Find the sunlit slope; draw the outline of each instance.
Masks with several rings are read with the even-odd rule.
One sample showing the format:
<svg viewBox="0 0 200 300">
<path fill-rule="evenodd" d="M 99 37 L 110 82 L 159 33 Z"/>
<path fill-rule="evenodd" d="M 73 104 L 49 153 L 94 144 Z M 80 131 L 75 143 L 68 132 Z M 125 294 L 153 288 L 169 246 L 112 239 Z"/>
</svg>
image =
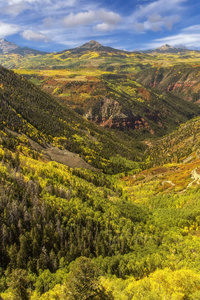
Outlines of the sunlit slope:
<svg viewBox="0 0 200 300">
<path fill-rule="evenodd" d="M 147 71 L 143 72 L 139 72 L 136 76 L 136 80 L 145 85 L 153 87 L 158 89 L 162 91 L 168 91 L 188 101 L 196 102 L 200 102 L 200 82 L 199 78 L 200 70 L 200 65 L 197 63 L 192 65 L 184 64 L 186 65 L 180 65 L 169 68 L 152 68 Z"/>
<path fill-rule="evenodd" d="M 77 153 L 82 157 L 90 164 L 101 169 L 107 170 L 113 166 L 110 166 L 116 163 L 110 163 L 110 158 L 119 154 L 125 158 L 138 160 L 142 153 L 141 150 L 145 148 L 134 141 L 135 140 L 129 138 L 124 134 L 115 134 L 115 132 L 109 132 L 94 125 L 68 108 L 62 106 L 57 103 L 56 99 L 43 92 L 24 78 L 17 75 L 1 67 L 0 72 L 0 98 L 1 104 L 0 108 L 1 112 L 0 118 L 2 124 L 11 130 L 20 133 L 24 133 L 45 148 L 48 144 Z"/>
<path fill-rule="evenodd" d="M 94 41 L 92 41 L 76 48 L 65 50 L 61 52 L 42 55 L 27 55 L 24 57 L 20 54 L 8 54 L 0 55 L 0 63 L 7 68 L 40 69 L 76 69 L 74 70 L 93 68 L 103 71 L 118 73 L 131 73 L 152 67 L 167 67 L 179 64 L 189 63 L 190 64 L 200 62 L 200 53 L 196 51 L 189 51 L 169 53 L 157 52 L 148 53 L 142 52 L 128 52 L 104 46 Z"/>
<path fill-rule="evenodd" d="M 117 178 L 86 170 L 70 169 L 63 165 L 53 162 L 48 162 L 39 151 L 33 150 L 25 136 L 17 136 L 3 128 L 0 134 L 0 157 L 1 187 L 0 210 L 3 217 L 0 228 L 4 238 L 0 248 L 2 261 L 2 282 L 6 271 L 7 280 L 22 276 L 31 286 L 26 290 L 37 299 L 56 295 L 57 299 L 65 300 L 70 282 L 69 270 L 72 272 L 76 265 L 68 265 L 78 257 L 83 256 L 89 257 L 99 268 L 102 276 L 100 280 L 106 291 L 110 291 L 113 296 L 107 299 L 125 299 L 125 295 L 139 300 L 142 294 L 153 297 L 162 289 L 158 299 L 164 300 L 167 295 L 180 297 L 197 295 L 199 288 L 198 274 L 200 269 L 198 252 L 200 244 L 199 239 L 199 230 L 200 226 L 199 215 L 199 182 L 192 177 L 200 164 L 199 159 L 178 163 L 176 162 L 155 167 L 130 176 Z M 2 288 L 2 295 L 5 299 L 14 298 L 15 291 L 4 284 Z M 43 278 L 50 283 L 48 287 L 44 288 Z M 190 137 L 192 132 L 188 132 L 185 136 Z M 76 276 L 76 282 L 80 283 L 80 279 Z M 197 122 L 195 127 L 198 132 Z"/>
<path fill-rule="evenodd" d="M 153 164 L 157 164 L 172 163 L 182 162 L 187 161 L 185 162 L 193 161 L 197 158 L 199 158 L 200 131 L 200 118 L 198 117 L 189 121 L 185 124 L 181 125 L 179 129 L 175 131 L 163 138 L 154 143 L 148 152 Z"/>
<path fill-rule="evenodd" d="M 80 256 L 87 256 L 88 266 L 94 262 L 99 269 L 101 276 L 98 280 L 104 288 L 108 299 L 138 299 L 145 298 L 163 300 L 167 298 L 186 299 L 198 299 L 200 287 L 199 281 L 200 263 L 199 259 L 200 209 L 200 161 L 199 154 L 200 132 L 200 121 L 199 117 L 189 121 L 177 130 L 157 141 L 148 141 L 149 148 L 142 163 L 132 162 L 133 156 L 141 159 L 145 149 L 121 131 L 108 131 L 92 124 L 73 111 L 58 103 L 56 99 L 44 93 L 25 79 L 1 67 L 0 74 L 0 207 L 1 221 L 0 225 L 1 241 L 0 245 L 1 283 L 1 295 L 5 300 L 16 299 L 16 285 L 22 289 L 27 298 L 38 299 L 54 298 L 65 300 L 71 291 L 72 279 L 81 286 L 80 276 L 72 276 L 82 269 Z M 153 97 L 154 92 L 139 85 L 130 78 L 111 77 L 107 75 L 96 83 L 104 88 L 104 92 L 108 91 L 120 105 L 124 104 L 135 109 L 135 102 L 129 103 L 130 97 L 143 106 L 150 109 L 159 105 Z M 68 149 L 72 155 L 78 154 L 93 170 L 84 169 L 70 168 L 64 164 L 51 161 L 50 154 L 56 148 L 60 157 Z M 162 100 L 171 114 L 176 102 L 168 102 L 159 91 L 156 99 Z M 106 175 L 91 166 L 111 173 L 124 172 L 115 176 Z M 178 116 L 182 114 L 181 102 L 177 102 Z M 87 280 L 93 281 L 92 273 Z M 78 287 L 79 296 L 84 297 Z"/>
<path fill-rule="evenodd" d="M 71 108 L 92 122 L 100 125 L 104 127 L 112 128 L 120 130 L 129 130 L 132 135 L 139 136 L 142 140 L 147 136 L 160 136 L 176 128 L 178 125 L 199 114 L 199 107 L 187 102 L 172 94 L 163 94 L 136 82 L 133 76 L 122 74 L 118 75 L 109 73 L 103 74 L 93 70 L 75 72 L 52 70 L 41 71 L 25 70 L 16 71 L 21 74 L 34 83 L 40 86 L 47 92 L 57 97 L 60 103 Z"/>
</svg>

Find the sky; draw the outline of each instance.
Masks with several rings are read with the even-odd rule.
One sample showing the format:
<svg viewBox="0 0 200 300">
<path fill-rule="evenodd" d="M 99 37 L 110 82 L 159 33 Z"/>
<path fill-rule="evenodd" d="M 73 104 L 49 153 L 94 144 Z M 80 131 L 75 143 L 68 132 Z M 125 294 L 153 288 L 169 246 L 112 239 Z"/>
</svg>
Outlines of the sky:
<svg viewBox="0 0 200 300">
<path fill-rule="evenodd" d="M 95 40 L 104 45 L 119 49 L 130 51 L 152 49 L 167 44 L 177 47 L 186 47 L 190 49 L 196 49 L 200 50 L 200 0 L 194 0 L 116 0 L 114 1 L 96 0 L 0 0 L 0 38 L 4 38 L 9 41 L 13 42 L 22 47 L 27 47 L 50 52 L 54 52 L 74 48 L 92 40 Z"/>
</svg>

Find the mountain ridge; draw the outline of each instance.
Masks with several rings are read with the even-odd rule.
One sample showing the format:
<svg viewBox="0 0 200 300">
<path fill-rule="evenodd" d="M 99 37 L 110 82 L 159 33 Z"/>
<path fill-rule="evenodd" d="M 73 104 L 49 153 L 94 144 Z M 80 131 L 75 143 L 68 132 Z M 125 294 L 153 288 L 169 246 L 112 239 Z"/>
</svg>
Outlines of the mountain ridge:
<svg viewBox="0 0 200 300">
<path fill-rule="evenodd" d="M 49 52 L 45 52 L 33 49 L 26 47 L 21 47 L 16 44 L 12 42 L 10 42 L 5 39 L 0 39 L 0 54 L 19 54 L 23 56 L 28 55 L 44 55 L 48 53 Z"/>
<path fill-rule="evenodd" d="M 43 54 L 54 53 L 58 54 L 67 52 L 68 51 L 72 53 L 76 53 L 83 52 L 89 50 L 97 51 L 102 52 L 113 52 L 130 53 L 128 54 L 135 53 L 151 53 L 155 52 L 160 53 L 168 53 L 189 52 L 194 51 L 199 52 L 198 50 L 192 49 L 188 49 L 185 47 L 181 46 L 177 46 L 175 47 L 168 44 L 165 44 L 159 47 L 152 49 L 144 50 L 130 51 L 126 50 L 122 50 L 108 46 L 105 46 L 101 44 L 95 40 L 92 40 L 74 48 L 65 49 L 57 52 L 53 52 L 49 51 L 50 52 L 42 51 L 26 47 L 21 47 L 13 42 L 7 41 L 7 40 L 3 38 L 4 39 L 0 39 L 0 53 L 20 53 L 25 53 L 22 55 L 29 54 Z"/>
<path fill-rule="evenodd" d="M 120 53 L 128 53 L 128 51 L 125 51 L 117 49 L 107 46 L 105 46 L 101 44 L 94 40 L 90 40 L 92 41 L 87 42 L 82 45 L 79 46 L 75 48 L 63 50 L 59 52 L 57 52 L 58 54 L 67 52 L 74 53 L 80 53 L 88 51 L 94 51 L 102 53 Z"/>
</svg>

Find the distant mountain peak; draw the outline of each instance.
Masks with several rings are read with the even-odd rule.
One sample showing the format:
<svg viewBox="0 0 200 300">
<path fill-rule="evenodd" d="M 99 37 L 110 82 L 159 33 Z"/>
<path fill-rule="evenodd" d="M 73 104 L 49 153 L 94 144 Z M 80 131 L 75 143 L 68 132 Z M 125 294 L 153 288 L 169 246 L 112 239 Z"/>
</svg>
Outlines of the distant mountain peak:
<svg viewBox="0 0 200 300">
<path fill-rule="evenodd" d="M 174 49 L 175 48 L 169 45 L 170 44 L 166 44 L 158 48 L 156 48 L 156 50 L 165 51 L 170 49 Z"/>
<path fill-rule="evenodd" d="M 125 51 L 116 49 L 108 46 L 105 46 L 94 40 L 92 40 L 82 45 L 72 49 L 68 49 L 57 53 L 61 54 L 62 53 L 69 52 L 74 54 L 78 54 L 87 52 L 92 51 L 102 53 L 118 53 L 120 55 L 121 53 L 125 53 Z"/>
<path fill-rule="evenodd" d="M 21 47 L 16 44 L 12 42 L 7 41 L 7 40 L 3 38 L 1 39 L 0 40 L 0 54 L 13 54 L 13 53 L 21 55 L 34 54 L 34 55 L 41 54 L 45 54 L 48 52 L 44 52 L 32 49 L 25 47 Z"/>
<path fill-rule="evenodd" d="M 155 49 L 144 51 L 146 53 L 173 53 L 175 54 L 176 53 L 182 52 L 183 53 L 187 51 L 191 51 L 186 48 L 187 47 L 181 46 L 176 46 L 174 47 L 168 44 L 166 44 L 160 47 L 155 48 Z"/>
<path fill-rule="evenodd" d="M 90 40 L 92 41 L 86 43 L 81 46 L 77 47 L 80 49 L 80 48 L 89 49 L 95 49 L 105 47 L 101 45 L 101 44 L 94 40 Z"/>
<path fill-rule="evenodd" d="M 14 43 L 8 41 L 3 38 L 1 39 L 0 40 L 0 53 L 8 53 L 14 50 L 19 48 L 19 46 L 18 46 Z"/>
</svg>

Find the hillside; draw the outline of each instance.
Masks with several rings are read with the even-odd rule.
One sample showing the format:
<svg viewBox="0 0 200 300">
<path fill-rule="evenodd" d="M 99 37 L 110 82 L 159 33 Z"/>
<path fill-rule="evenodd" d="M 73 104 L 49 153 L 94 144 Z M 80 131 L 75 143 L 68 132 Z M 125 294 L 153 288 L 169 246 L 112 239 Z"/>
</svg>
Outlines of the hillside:
<svg viewBox="0 0 200 300">
<path fill-rule="evenodd" d="M 24 56 L 15 54 L 15 52 L 0 54 L 0 63 L 7 68 L 16 69 L 47 70 L 73 70 L 77 71 L 86 70 L 102 72 L 123 73 L 135 73 L 142 70 L 157 66 L 168 67 L 186 62 L 190 64 L 195 63 L 200 61 L 200 52 L 196 51 L 191 51 L 183 49 L 180 51 L 175 48 L 176 51 L 170 52 L 161 51 L 143 52 L 132 52 L 124 51 L 105 46 L 102 45 L 95 41 L 91 41 L 77 48 L 64 50 L 60 52 L 43 55 L 26 55 Z M 38 54 L 45 54 L 43 53 L 35 53 Z"/>
<path fill-rule="evenodd" d="M 193 300 L 200 299 L 200 263 L 199 258 L 200 236 L 200 157 L 199 153 L 200 135 L 200 120 L 199 113 L 198 98 L 193 99 L 193 91 L 198 93 L 199 54 L 192 51 L 183 63 L 183 54 L 177 53 L 144 54 L 119 52 L 92 41 L 81 47 L 60 53 L 37 56 L 0 55 L 6 64 L 32 68 L 12 71 L 0 66 L 0 296 L 5 300 L 44 300 L 48 299 L 67 300 L 83 299 L 108 300 L 164 300 L 168 299 Z M 170 83 L 183 82 L 180 90 L 168 89 Z"/>
<path fill-rule="evenodd" d="M 178 130 L 159 140 L 152 142 L 142 164 L 127 159 L 135 142 L 124 135 L 95 126 L 72 111 L 59 105 L 56 101 L 23 78 L 1 67 L 1 90 L 0 173 L 0 212 L 1 216 L 0 229 L 1 234 L 0 253 L 1 274 L 0 279 L 0 293 L 4 300 L 24 299 L 72 299 L 70 295 L 79 299 L 84 295 L 87 286 L 87 295 L 95 295 L 95 299 L 141 299 L 141 294 L 144 298 L 163 300 L 167 297 L 175 297 L 181 299 L 198 299 L 200 287 L 199 282 L 199 274 L 200 266 L 198 254 L 199 244 L 199 172 L 200 160 L 198 154 L 200 131 L 199 117 L 181 126 Z M 80 145 L 82 149 L 79 153 L 86 161 L 83 144 L 89 154 L 92 149 L 97 142 L 100 160 L 109 148 L 109 161 L 123 173 L 118 175 L 107 175 L 93 168 L 71 168 L 60 162 L 52 161 L 48 149 L 54 150 L 58 146 L 58 157 L 70 147 L 72 158 Z M 121 151 L 126 148 L 126 152 L 122 156 L 110 157 L 113 152 L 117 153 L 119 145 Z M 109 172 L 113 173 L 116 169 L 111 167 Z"/>
<path fill-rule="evenodd" d="M 44 148 L 48 148 L 49 144 L 54 147 L 74 152 L 80 155 L 83 159 L 94 167 L 100 168 L 107 172 L 111 171 L 115 164 L 117 172 L 118 163 L 116 158 L 116 163 L 109 160 L 114 156 L 119 155 L 127 159 L 134 159 L 141 161 L 141 151 L 145 147 L 140 143 L 136 142 L 125 134 L 118 134 L 105 130 L 94 125 L 89 122 L 82 117 L 71 110 L 58 104 L 56 99 L 43 92 L 35 86 L 22 77 L 15 75 L 13 71 L 6 70 L 2 66 L 0 69 L 0 79 L 1 123 L 9 129 L 18 133 L 24 133 L 32 140 L 38 143 Z"/>
<path fill-rule="evenodd" d="M 100 125 L 104 127 L 112 128 L 120 130 L 129 130 L 129 133 L 135 136 L 140 136 L 143 140 L 147 136 L 160 136 L 174 129 L 180 124 L 185 122 L 200 112 L 199 107 L 191 103 L 188 103 L 175 95 L 163 94 L 150 88 L 144 86 L 135 81 L 133 76 L 109 74 L 99 75 L 97 76 L 74 74 L 74 76 L 57 72 L 57 75 L 52 77 L 40 74 L 33 74 L 38 80 L 45 91 L 57 97 L 61 105 L 65 105 L 71 108 L 92 122 Z M 33 82 L 37 82 L 33 78 L 32 74 L 25 74 L 20 70 L 25 77 Z M 179 108 L 177 111 L 177 105 Z"/>
<path fill-rule="evenodd" d="M 136 79 L 143 84 L 147 86 L 155 87 L 162 91 L 168 91 L 188 101 L 196 102 L 198 103 L 200 99 L 200 83 L 199 79 L 200 69 L 199 63 L 191 66 L 186 63 L 185 65 L 180 65 L 175 67 L 167 68 L 153 68 L 145 72 L 141 72 L 136 75 Z"/>
</svg>

